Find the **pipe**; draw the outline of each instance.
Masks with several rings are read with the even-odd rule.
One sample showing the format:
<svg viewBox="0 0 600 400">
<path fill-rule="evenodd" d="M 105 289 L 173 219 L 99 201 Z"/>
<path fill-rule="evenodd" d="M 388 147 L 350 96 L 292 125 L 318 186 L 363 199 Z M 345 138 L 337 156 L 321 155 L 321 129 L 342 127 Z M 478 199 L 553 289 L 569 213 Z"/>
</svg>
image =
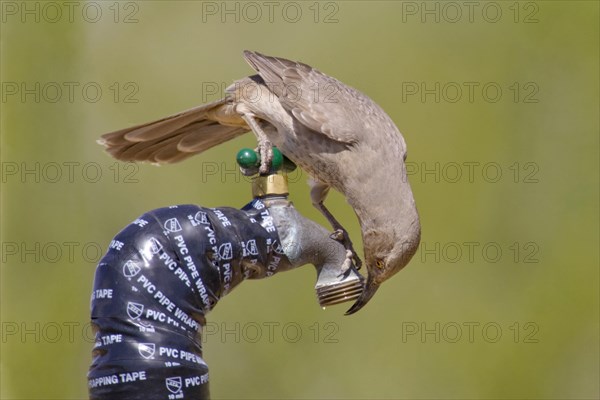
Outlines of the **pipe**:
<svg viewBox="0 0 600 400">
<path fill-rule="evenodd" d="M 206 208 L 193 205 L 181 205 L 153 210 L 141 216 L 116 235 L 97 267 L 91 302 L 91 315 L 95 336 L 92 364 L 88 373 L 89 399 L 206 399 L 210 398 L 208 367 L 202 357 L 201 337 L 206 315 L 222 297 L 230 292 L 244 280 L 264 278 L 308 264 L 314 264 L 318 275 L 316 289 L 320 306 L 325 306 L 356 299 L 362 291 L 363 278 L 347 260 L 344 246 L 330 237 L 326 229 L 299 214 L 287 197 L 287 184 L 279 178 L 271 178 L 279 184 L 269 184 L 268 177 L 258 177 L 254 182 L 255 198 L 240 210 L 228 207 Z"/>
</svg>

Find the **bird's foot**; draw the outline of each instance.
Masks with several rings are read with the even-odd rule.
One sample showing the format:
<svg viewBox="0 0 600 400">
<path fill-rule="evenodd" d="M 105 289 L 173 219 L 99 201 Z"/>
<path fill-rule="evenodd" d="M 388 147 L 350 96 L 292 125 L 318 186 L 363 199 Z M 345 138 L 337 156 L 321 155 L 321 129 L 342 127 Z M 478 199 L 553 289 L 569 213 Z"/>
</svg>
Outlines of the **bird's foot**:
<svg viewBox="0 0 600 400">
<path fill-rule="evenodd" d="M 258 145 L 256 151 L 260 156 L 260 161 L 259 174 L 266 174 L 270 171 L 273 158 L 273 148 L 272 144 L 269 140 L 265 138 L 264 140 L 259 140 Z"/>
<path fill-rule="evenodd" d="M 341 274 L 347 273 L 346 272 L 351 266 L 354 258 L 354 254 L 351 250 L 347 250 L 346 253 L 346 257 L 341 267 Z"/>
<path fill-rule="evenodd" d="M 362 260 L 358 256 L 354 249 L 352 242 L 346 230 L 342 229 L 337 229 L 329 236 L 333 239 L 343 244 L 347 251 L 349 255 L 350 260 L 353 261 L 357 269 L 360 269 L 362 265 Z M 347 259 L 348 261 L 348 254 Z"/>
<path fill-rule="evenodd" d="M 256 136 L 258 143 L 256 150 L 259 154 L 261 159 L 259 170 L 259 174 L 267 174 L 270 170 L 273 157 L 273 147 L 266 134 L 254 115 L 250 113 L 241 114 L 241 117 Z"/>
<path fill-rule="evenodd" d="M 341 229 L 337 229 L 337 230 L 330 234 L 330 238 L 343 243 L 344 239 L 344 231 Z"/>
</svg>

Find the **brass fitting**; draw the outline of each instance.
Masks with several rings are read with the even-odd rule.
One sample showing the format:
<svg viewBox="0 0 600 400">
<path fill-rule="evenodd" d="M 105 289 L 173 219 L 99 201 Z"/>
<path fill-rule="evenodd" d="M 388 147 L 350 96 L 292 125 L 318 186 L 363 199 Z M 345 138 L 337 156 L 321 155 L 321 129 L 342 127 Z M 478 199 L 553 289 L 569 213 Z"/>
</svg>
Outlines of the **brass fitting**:
<svg viewBox="0 0 600 400">
<path fill-rule="evenodd" d="M 254 178 L 252 182 L 252 193 L 254 198 L 260 198 L 272 195 L 282 195 L 286 196 L 289 194 L 287 176 L 279 174 L 271 174 L 269 175 L 260 175 Z"/>
</svg>

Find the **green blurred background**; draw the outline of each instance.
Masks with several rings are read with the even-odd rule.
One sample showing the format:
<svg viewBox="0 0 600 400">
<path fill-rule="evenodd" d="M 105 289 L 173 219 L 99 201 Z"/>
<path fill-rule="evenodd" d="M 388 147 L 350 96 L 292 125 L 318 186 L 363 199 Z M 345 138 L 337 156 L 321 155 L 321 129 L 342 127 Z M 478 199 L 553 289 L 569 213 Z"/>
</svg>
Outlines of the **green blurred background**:
<svg viewBox="0 0 600 400">
<path fill-rule="evenodd" d="M 314 292 L 315 272 L 310 266 L 266 280 L 244 283 L 207 316 L 212 328 L 204 343 L 213 398 L 386 398 L 599 398 L 598 150 L 599 114 L 599 6 L 595 1 L 483 2 L 413 2 L 373 1 L 257 3 L 175 1 L 60 3 L 2 1 L 1 59 L 2 255 L 1 280 L 1 399 L 86 399 L 86 371 L 90 361 L 89 300 L 95 265 L 114 234 L 149 209 L 180 203 L 240 207 L 250 199 L 249 186 L 235 171 L 234 156 L 238 148 L 255 145 L 250 134 L 178 165 L 162 166 L 117 164 L 94 142 L 100 134 L 167 115 L 218 98 L 222 87 L 252 72 L 242 59 L 243 48 L 307 62 L 368 94 L 390 114 L 408 141 L 410 180 L 422 219 L 422 246 L 409 266 L 383 286 L 371 303 L 355 316 L 343 317 L 346 305 L 320 310 Z M 310 206 L 305 174 L 294 175 L 290 197 L 302 213 L 325 225 L 325 220 Z M 360 228 L 344 198 L 336 193 L 327 201 L 360 247 Z"/>
</svg>

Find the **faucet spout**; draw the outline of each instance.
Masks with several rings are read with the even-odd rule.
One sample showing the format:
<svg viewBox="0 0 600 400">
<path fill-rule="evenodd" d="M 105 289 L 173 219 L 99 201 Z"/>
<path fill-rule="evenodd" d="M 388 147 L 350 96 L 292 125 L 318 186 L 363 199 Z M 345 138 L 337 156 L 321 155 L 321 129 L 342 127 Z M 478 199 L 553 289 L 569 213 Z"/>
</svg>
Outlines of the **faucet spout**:
<svg viewBox="0 0 600 400">
<path fill-rule="evenodd" d="M 320 306 L 324 307 L 350 301 L 354 301 L 359 297 L 363 290 L 363 284 L 364 278 L 359 274 L 354 265 L 350 265 L 344 272 L 340 272 L 340 266 L 331 264 L 323 264 L 318 272 L 318 276 L 315 288 Z"/>
<path fill-rule="evenodd" d="M 261 199 L 268 207 L 278 231 L 283 250 L 293 268 L 312 263 L 317 269 L 317 281 L 315 287 L 319 304 L 323 307 L 355 300 L 361 295 L 364 287 L 364 278 L 358 272 L 342 243 L 332 238 L 330 233 L 325 228 L 309 219 L 302 216 L 285 196 L 268 198 Z"/>
</svg>

